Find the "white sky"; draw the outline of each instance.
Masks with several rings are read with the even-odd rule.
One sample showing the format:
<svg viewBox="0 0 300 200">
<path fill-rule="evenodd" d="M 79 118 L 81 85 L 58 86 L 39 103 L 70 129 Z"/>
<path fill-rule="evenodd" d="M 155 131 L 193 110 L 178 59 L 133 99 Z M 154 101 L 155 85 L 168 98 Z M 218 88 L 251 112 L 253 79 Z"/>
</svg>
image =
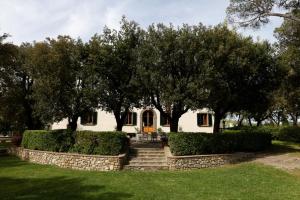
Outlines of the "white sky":
<svg viewBox="0 0 300 200">
<path fill-rule="evenodd" d="M 162 22 L 167 24 L 172 23 L 179 26 L 183 23 L 187 23 L 191 25 L 201 22 L 206 25 L 215 25 L 224 21 L 226 18 L 225 10 L 229 3 L 229 0 L 0 0 L 0 33 L 8 33 L 12 36 L 9 40 L 16 44 L 24 42 L 28 42 L 44 40 L 47 37 L 55 37 L 58 35 L 69 35 L 76 38 L 79 37 L 86 41 L 96 33 L 101 33 L 105 24 L 111 28 L 118 28 L 122 15 L 125 15 L 129 20 L 133 20 L 140 24 L 144 28 L 150 24 Z M 272 18 L 271 23 L 257 31 L 249 29 L 245 30 L 239 28 L 239 31 L 246 35 L 252 35 L 254 38 L 267 39 L 274 43 L 273 32 L 274 28 L 280 26 L 282 20 L 278 18 Z"/>
</svg>

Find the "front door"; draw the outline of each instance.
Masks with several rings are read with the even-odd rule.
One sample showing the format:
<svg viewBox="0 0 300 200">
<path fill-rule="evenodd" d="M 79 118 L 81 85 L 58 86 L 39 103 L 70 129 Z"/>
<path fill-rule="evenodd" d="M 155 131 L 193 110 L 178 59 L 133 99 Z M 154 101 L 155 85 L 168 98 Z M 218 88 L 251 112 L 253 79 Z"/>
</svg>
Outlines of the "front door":
<svg viewBox="0 0 300 200">
<path fill-rule="evenodd" d="M 153 115 L 153 111 L 149 110 L 147 110 L 143 112 L 142 119 L 143 132 L 150 133 L 155 131 L 154 128 L 154 122 Z"/>
</svg>

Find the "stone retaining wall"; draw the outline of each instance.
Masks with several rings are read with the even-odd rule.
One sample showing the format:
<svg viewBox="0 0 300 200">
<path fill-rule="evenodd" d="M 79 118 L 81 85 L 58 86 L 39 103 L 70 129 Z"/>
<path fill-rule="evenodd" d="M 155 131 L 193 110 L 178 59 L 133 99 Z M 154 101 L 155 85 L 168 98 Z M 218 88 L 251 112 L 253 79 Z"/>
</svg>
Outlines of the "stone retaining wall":
<svg viewBox="0 0 300 200">
<path fill-rule="evenodd" d="M 21 158 L 22 160 L 26 160 L 34 163 L 54 165 L 64 168 L 68 168 L 82 170 L 110 171 L 114 171 L 121 170 L 126 159 L 126 154 L 115 156 L 90 155 L 79 154 L 54 152 L 42 151 L 25 149 L 20 147 L 15 148 L 10 148 L 8 152 Z"/>
<path fill-rule="evenodd" d="M 173 156 L 170 151 L 169 147 L 165 147 L 165 152 L 167 159 L 167 163 L 169 167 L 170 170 L 182 169 L 203 168 L 217 167 L 220 166 L 227 164 L 231 164 L 240 162 L 245 161 L 254 157 L 254 153 L 245 153 L 223 154 L 218 154 L 202 155 L 180 156 Z"/>
</svg>

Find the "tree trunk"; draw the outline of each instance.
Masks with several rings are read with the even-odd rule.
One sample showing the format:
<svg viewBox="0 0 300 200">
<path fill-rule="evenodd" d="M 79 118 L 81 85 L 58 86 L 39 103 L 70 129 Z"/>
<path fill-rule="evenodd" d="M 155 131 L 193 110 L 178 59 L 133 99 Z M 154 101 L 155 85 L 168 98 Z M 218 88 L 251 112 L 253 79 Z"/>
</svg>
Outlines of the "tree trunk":
<svg viewBox="0 0 300 200">
<path fill-rule="evenodd" d="M 68 127 L 66 127 L 72 131 L 76 131 L 77 128 L 77 124 L 78 116 L 74 116 L 70 119 L 72 120 L 69 120 Z"/>
<path fill-rule="evenodd" d="M 172 117 L 170 121 L 170 132 L 178 132 L 178 129 L 179 117 Z"/>
<path fill-rule="evenodd" d="M 252 118 L 248 117 L 248 122 L 251 127 L 252 127 L 252 124 L 251 119 Z"/>
<path fill-rule="evenodd" d="M 123 113 L 121 113 L 120 109 L 113 112 L 116 120 L 117 125 L 116 130 L 117 131 L 122 131 L 122 127 L 123 129 L 125 119 L 129 111 L 129 107 L 127 107 Z"/>
<path fill-rule="evenodd" d="M 261 125 L 262 121 L 261 120 L 257 120 L 257 122 L 256 126 L 259 127 Z"/>
<path fill-rule="evenodd" d="M 293 122 L 293 126 L 297 126 L 298 124 L 297 125 L 298 120 L 298 116 L 296 115 L 294 115 L 290 114 L 291 117 Z"/>
<path fill-rule="evenodd" d="M 213 117 L 215 117 L 214 121 L 213 132 L 215 134 L 220 132 L 220 124 L 222 117 L 222 115 L 218 112 L 215 111 L 215 116 Z"/>
</svg>

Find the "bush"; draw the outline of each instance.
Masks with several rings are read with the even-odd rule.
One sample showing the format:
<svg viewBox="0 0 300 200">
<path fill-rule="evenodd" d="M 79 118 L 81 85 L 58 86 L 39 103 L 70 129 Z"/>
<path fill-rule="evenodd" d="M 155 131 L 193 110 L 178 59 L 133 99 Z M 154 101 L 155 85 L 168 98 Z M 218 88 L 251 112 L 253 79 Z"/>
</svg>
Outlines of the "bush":
<svg viewBox="0 0 300 200">
<path fill-rule="evenodd" d="M 72 150 L 72 152 L 76 152 L 86 154 L 112 155 L 117 155 L 124 152 L 128 146 L 128 139 L 125 134 L 126 133 L 118 132 L 100 132 L 84 131 L 80 131 L 76 133 L 76 141 L 74 146 Z"/>
<path fill-rule="evenodd" d="M 21 147 L 20 146 L 22 142 L 22 134 L 20 133 L 15 133 L 12 137 L 11 143 L 15 146 L 17 147 Z"/>
<path fill-rule="evenodd" d="M 174 155 L 193 155 L 200 154 L 223 153 L 229 153 L 242 151 L 245 152 L 251 152 L 260 151 L 265 149 L 272 144 L 271 143 L 272 137 L 270 133 L 264 130 L 254 129 L 246 129 L 248 130 L 234 131 L 227 131 L 224 133 L 215 134 L 201 133 L 173 133 L 169 134 L 169 143 L 171 151 Z"/>
<path fill-rule="evenodd" d="M 292 127 L 285 127 L 280 129 L 278 137 L 279 140 L 293 142 L 300 143 L 300 127 L 294 126 L 290 126 Z"/>
<path fill-rule="evenodd" d="M 42 130 L 28 130 L 23 133 L 22 147 L 29 149 L 38 150 L 48 151 L 61 152 L 65 152 L 69 150 L 74 142 L 74 138 L 71 131 L 67 130 L 54 130 L 50 131 Z"/>
</svg>

